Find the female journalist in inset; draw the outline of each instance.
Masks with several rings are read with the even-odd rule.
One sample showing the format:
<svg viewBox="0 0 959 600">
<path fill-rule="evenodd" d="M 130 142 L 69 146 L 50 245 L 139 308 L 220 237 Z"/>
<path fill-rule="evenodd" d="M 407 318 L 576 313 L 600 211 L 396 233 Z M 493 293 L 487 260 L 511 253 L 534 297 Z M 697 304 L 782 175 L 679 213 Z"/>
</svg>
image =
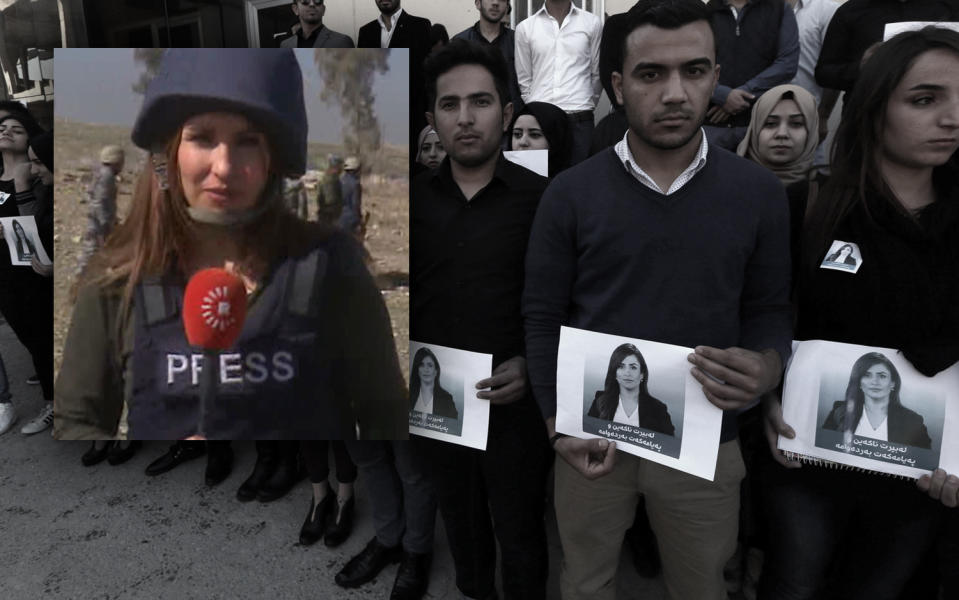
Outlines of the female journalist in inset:
<svg viewBox="0 0 959 600">
<path fill-rule="evenodd" d="M 454 419 L 459 417 L 451 394 L 442 387 L 440 381 L 441 368 L 435 354 L 428 348 L 422 347 L 415 353 L 411 373 L 410 400 L 412 410 L 425 414 L 433 414 Z"/>
<path fill-rule="evenodd" d="M 133 142 L 151 154 L 134 190 L 130 215 L 112 234 L 83 272 L 55 392 L 56 410 L 55 437 L 67 439 L 183 439 L 203 432 L 210 439 L 406 439 L 408 427 L 404 388 L 385 307 L 353 238 L 330 227 L 301 221 L 284 208 L 280 192 L 282 178 L 305 170 L 308 128 L 300 67 L 292 49 L 167 49 L 156 77 L 150 83 L 132 133 Z M 227 268 L 243 280 L 249 308 L 237 342 L 220 357 L 215 394 L 205 413 L 198 410 L 197 350 L 188 345 L 182 323 L 184 285 L 196 272 L 209 267 Z"/>
<path fill-rule="evenodd" d="M 635 345 L 626 343 L 617 347 L 612 354 L 609 362 L 603 390 L 597 391 L 593 402 L 587 414 L 591 417 L 630 425 L 672 436 L 676 433 L 666 405 L 648 393 L 648 368 L 642 355 Z"/>
<path fill-rule="evenodd" d="M 896 368 L 886 356 L 876 351 L 862 356 L 853 365 L 844 400 L 836 401 L 832 410 L 823 424 L 823 428 L 843 432 L 850 440 L 852 435 L 929 449 L 931 441 L 922 417 L 917 413 L 903 406 L 900 401 L 901 378 Z"/>
</svg>

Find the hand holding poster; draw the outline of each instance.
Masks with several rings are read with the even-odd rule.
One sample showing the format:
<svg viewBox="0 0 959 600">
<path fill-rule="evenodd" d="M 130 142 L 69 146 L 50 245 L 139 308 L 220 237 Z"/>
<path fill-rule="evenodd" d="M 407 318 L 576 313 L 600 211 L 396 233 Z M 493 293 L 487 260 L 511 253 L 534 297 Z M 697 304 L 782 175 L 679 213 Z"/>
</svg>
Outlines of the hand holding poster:
<svg viewBox="0 0 959 600">
<path fill-rule="evenodd" d="M 794 343 L 794 353 L 786 373 L 783 395 L 783 416 L 796 432 L 795 439 L 779 438 L 779 448 L 797 454 L 806 459 L 821 459 L 856 468 L 915 478 L 940 467 L 951 473 L 959 472 L 959 365 L 955 365 L 931 378 L 922 376 L 897 350 L 815 340 Z"/>
<path fill-rule="evenodd" d="M 37 256 L 41 264 L 47 265 L 51 262 L 40 241 L 35 220 L 31 214 L 26 216 L 8 217 L 0 218 L 0 224 L 3 236 L 7 243 L 12 265 L 30 266 L 33 256 Z"/>
<path fill-rule="evenodd" d="M 707 400 L 699 383 L 692 377 L 687 356 L 693 351 L 689 348 L 562 327 L 557 368 L 557 402 L 556 431 L 581 438 L 604 438 L 617 443 L 617 449 L 712 481 L 714 477 L 723 412 Z"/>
<path fill-rule="evenodd" d="M 411 355 L 409 433 L 484 450 L 486 447 L 490 401 L 477 398 L 476 383 L 489 377 L 492 369 L 492 355 L 466 351 L 410 340 Z"/>
</svg>

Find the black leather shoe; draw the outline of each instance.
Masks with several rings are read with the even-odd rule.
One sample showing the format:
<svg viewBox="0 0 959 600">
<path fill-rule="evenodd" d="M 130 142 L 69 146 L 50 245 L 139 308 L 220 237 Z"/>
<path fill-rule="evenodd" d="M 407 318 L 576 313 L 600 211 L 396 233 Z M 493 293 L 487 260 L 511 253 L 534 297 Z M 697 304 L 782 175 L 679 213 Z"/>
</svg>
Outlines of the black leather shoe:
<svg viewBox="0 0 959 600">
<path fill-rule="evenodd" d="M 225 446 L 208 451 L 207 464 L 205 472 L 205 481 L 206 485 L 211 487 L 217 485 L 226 479 L 232 471 L 234 456 L 233 450 L 229 446 Z"/>
<path fill-rule="evenodd" d="M 389 547 L 381 545 L 375 536 L 361 552 L 348 561 L 344 567 L 335 575 L 335 582 L 342 587 L 350 588 L 359 586 L 370 581 L 376 577 L 383 568 L 389 564 L 399 562 L 402 556 L 402 550 L 400 546 Z"/>
<path fill-rule="evenodd" d="M 329 491 L 314 512 L 315 504 L 313 499 L 311 499 L 310 510 L 301 529 L 299 540 L 302 545 L 311 545 L 315 543 L 323 536 L 327 522 L 336 505 L 336 495 Z"/>
<path fill-rule="evenodd" d="M 156 476 L 167 472 L 184 462 L 195 459 L 203 455 L 206 451 L 205 442 L 199 441 L 181 441 L 175 443 L 168 449 L 167 453 L 150 463 L 145 469 L 145 473 L 150 476 Z"/>
<path fill-rule="evenodd" d="M 93 466 L 103 461 L 108 455 L 115 442 L 111 441 L 106 442 L 104 446 L 98 449 L 94 440 L 90 447 L 81 457 L 81 463 L 85 466 Z"/>
<path fill-rule="evenodd" d="M 329 523 L 324 540 L 324 544 L 328 547 L 333 548 L 343 543 L 349 536 L 352 530 L 353 522 L 354 500 L 352 496 L 341 506 L 338 502 L 334 502 Z"/>
<path fill-rule="evenodd" d="M 305 475 L 301 462 L 298 458 L 286 458 L 279 461 L 275 470 L 271 477 L 259 488 L 257 495 L 257 499 L 261 502 L 270 502 L 279 499 L 288 493 Z"/>
<path fill-rule="evenodd" d="M 404 551 L 401 563 L 396 576 L 389 600 L 420 600 L 427 590 L 428 587 L 432 553 L 419 554 Z"/>
<path fill-rule="evenodd" d="M 242 502 L 246 502 L 254 500 L 257 496 L 258 492 L 273 475 L 277 466 L 277 457 L 274 455 L 268 455 L 258 454 L 254 469 L 250 476 L 242 483 L 236 494 L 237 499 Z"/>
<path fill-rule="evenodd" d="M 142 446 L 142 441 L 137 440 L 128 442 L 126 446 L 122 446 L 122 442 L 118 441 L 114 442 L 107 455 L 107 461 L 110 465 L 115 466 L 122 464 L 130 460 Z"/>
</svg>

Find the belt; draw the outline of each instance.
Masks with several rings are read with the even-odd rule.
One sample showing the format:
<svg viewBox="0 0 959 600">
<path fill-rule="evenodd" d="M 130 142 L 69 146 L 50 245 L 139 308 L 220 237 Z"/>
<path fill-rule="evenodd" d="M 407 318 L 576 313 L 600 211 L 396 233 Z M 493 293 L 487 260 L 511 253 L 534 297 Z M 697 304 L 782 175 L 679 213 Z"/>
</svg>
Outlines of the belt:
<svg viewBox="0 0 959 600">
<path fill-rule="evenodd" d="M 590 121 L 594 120 L 594 110 L 585 110 L 583 111 L 571 112 L 567 113 L 568 119 L 573 122 L 586 121 Z"/>
</svg>

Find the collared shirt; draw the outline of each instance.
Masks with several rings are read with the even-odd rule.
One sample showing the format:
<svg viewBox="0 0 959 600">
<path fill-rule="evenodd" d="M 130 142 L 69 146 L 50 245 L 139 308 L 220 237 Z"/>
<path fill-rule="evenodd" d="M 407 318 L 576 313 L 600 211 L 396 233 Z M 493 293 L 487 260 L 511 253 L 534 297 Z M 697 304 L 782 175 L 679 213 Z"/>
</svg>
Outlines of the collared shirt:
<svg viewBox="0 0 959 600">
<path fill-rule="evenodd" d="M 688 167 L 673 181 L 668 190 L 664 192 L 658 185 L 636 162 L 628 146 L 628 131 L 621 141 L 615 145 L 615 152 L 628 172 L 639 181 L 651 189 L 665 195 L 670 195 L 679 190 L 697 174 L 706 164 L 708 145 L 705 132 L 702 132 L 702 139 L 697 153 Z"/>
<path fill-rule="evenodd" d="M 395 32 L 398 20 L 404 9 L 400 8 L 390 16 L 391 25 L 389 29 L 387 29 L 384 23 L 382 13 L 376 20 L 380 27 L 380 40 L 381 48 L 389 48 L 390 42 L 394 32 Z"/>
<path fill-rule="evenodd" d="M 424 398 L 423 394 L 420 393 L 413 410 L 418 411 L 425 414 L 432 414 L 434 404 L 433 400 L 433 396 L 434 395 L 430 394 L 429 398 Z"/>
<path fill-rule="evenodd" d="M 635 427 L 640 427 L 638 406 L 635 406 L 632 414 L 627 414 L 623 405 L 622 398 L 620 398 L 613 420 L 615 422 L 634 426 Z"/>
<path fill-rule="evenodd" d="M 512 357 L 525 354 L 524 332 L 520 304 L 525 274 L 524 261 L 529 233 L 540 198 L 548 180 L 510 162 L 500 155 L 492 180 L 468 201 L 452 176 L 449 157 L 436 169 L 419 175 L 414 179 L 410 198 L 410 260 L 411 276 L 410 339 L 471 351 L 493 354 L 493 367 Z"/>
<path fill-rule="evenodd" d="M 313 48 L 318 35 L 323 31 L 324 27 L 321 23 L 320 26 L 315 29 L 312 34 L 307 37 L 304 37 L 302 28 L 297 31 L 297 48 Z"/>
<path fill-rule="evenodd" d="M 794 10 L 799 32 L 800 49 L 799 64 L 796 76 L 791 83 L 802 87 L 814 95 L 818 103 L 821 98 L 823 88 L 815 81 L 815 69 L 829 23 L 840 4 L 834 0 L 797 0 Z"/>
<path fill-rule="evenodd" d="M 602 88 L 599 73 L 599 55 L 602 32 L 602 23 L 598 17 L 573 5 L 561 25 L 546 10 L 545 6 L 517 26 L 515 36 L 515 65 L 520 91 L 525 102 L 539 101 L 551 103 L 568 112 L 594 110 Z"/>
<path fill-rule="evenodd" d="M 888 441 L 888 417 L 883 419 L 879 426 L 873 429 L 871 424 L 864 411 L 855 430 L 855 435 L 857 436 L 884 441 Z"/>
</svg>

